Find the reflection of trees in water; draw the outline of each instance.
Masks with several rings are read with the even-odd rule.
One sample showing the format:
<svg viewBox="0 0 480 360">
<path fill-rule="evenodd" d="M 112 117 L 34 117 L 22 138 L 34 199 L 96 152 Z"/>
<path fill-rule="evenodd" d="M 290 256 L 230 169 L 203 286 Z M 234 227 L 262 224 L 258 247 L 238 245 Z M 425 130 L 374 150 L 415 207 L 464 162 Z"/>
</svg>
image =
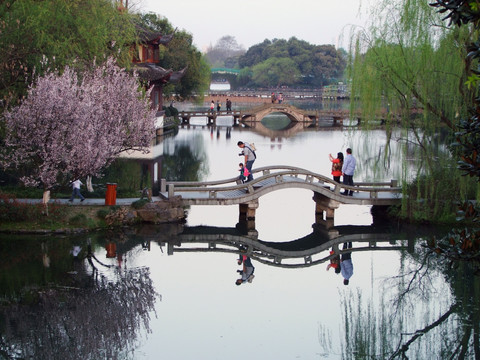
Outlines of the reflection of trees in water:
<svg viewBox="0 0 480 360">
<path fill-rule="evenodd" d="M 73 282 L 68 286 L 50 288 L 40 292 L 38 299 L 33 305 L 18 304 L 2 307 L 0 315 L 2 324 L 0 346 L 0 358 L 65 359 L 106 359 L 129 358 L 138 340 L 138 332 L 143 328 L 149 331 L 150 313 L 153 309 L 157 296 L 147 268 L 131 269 L 116 273 L 116 281 L 109 280 L 97 271 L 91 271 L 85 267 L 86 262 L 80 261 L 76 265 Z"/>
<path fill-rule="evenodd" d="M 195 137 L 192 141 L 188 142 L 179 140 L 176 139 L 173 154 L 164 153 L 164 156 L 162 166 L 162 175 L 170 181 L 198 181 L 207 172 L 206 155 L 205 157 L 203 142 L 198 143 L 198 141 L 203 139 L 199 137 Z"/>
<path fill-rule="evenodd" d="M 479 280 L 474 274 L 471 264 L 461 263 L 454 269 L 432 257 L 432 253 L 423 253 L 422 257 L 411 263 L 404 261 L 402 265 L 402 276 L 384 282 L 384 288 L 377 292 L 380 298 L 370 297 L 358 290 L 349 297 L 343 294 L 344 343 L 342 347 L 342 359 L 374 358 L 389 359 L 463 359 L 480 357 L 480 346 L 478 334 L 480 322 L 479 312 L 480 296 Z M 445 278 L 447 283 L 441 284 Z"/>
</svg>

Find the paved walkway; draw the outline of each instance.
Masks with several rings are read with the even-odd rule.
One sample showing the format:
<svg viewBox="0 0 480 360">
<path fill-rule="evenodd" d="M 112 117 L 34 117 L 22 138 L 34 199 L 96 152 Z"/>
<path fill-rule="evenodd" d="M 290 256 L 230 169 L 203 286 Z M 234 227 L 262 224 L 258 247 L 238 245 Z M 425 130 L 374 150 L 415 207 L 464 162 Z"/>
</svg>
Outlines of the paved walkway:
<svg viewBox="0 0 480 360">
<path fill-rule="evenodd" d="M 49 204 L 55 203 L 60 204 L 76 206 L 94 206 L 105 205 L 105 198 L 87 198 L 82 202 L 77 197 L 72 203 L 67 199 L 50 199 Z M 116 198 L 116 205 L 130 205 L 134 202 L 140 200 L 140 198 Z M 17 199 L 17 201 L 24 203 L 37 204 L 41 204 L 43 199 Z M 161 198 L 152 197 L 152 201 L 157 201 Z"/>
</svg>

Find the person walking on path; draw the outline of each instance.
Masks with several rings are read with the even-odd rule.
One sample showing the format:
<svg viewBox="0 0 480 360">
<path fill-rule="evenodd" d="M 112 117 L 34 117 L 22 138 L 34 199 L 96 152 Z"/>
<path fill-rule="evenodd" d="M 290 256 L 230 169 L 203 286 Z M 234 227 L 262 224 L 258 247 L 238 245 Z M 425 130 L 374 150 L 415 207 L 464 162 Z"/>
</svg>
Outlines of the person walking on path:
<svg viewBox="0 0 480 360">
<path fill-rule="evenodd" d="M 354 156 L 352 155 L 352 151 L 350 147 L 346 151 L 347 154 L 344 160 L 342 169 L 343 179 L 343 184 L 353 186 L 354 184 L 353 180 L 353 176 L 355 171 L 356 164 L 356 160 Z M 353 190 L 351 190 L 345 189 L 343 195 L 346 195 L 353 196 Z"/>
<path fill-rule="evenodd" d="M 252 181 L 253 180 L 252 169 L 253 164 L 256 159 L 256 155 L 254 151 L 255 150 L 252 150 L 249 144 L 241 141 L 238 141 L 237 146 L 243 150 L 239 155 L 244 157 L 244 164 L 247 169 L 249 174 L 247 178 L 246 182 Z"/>
<path fill-rule="evenodd" d="M 344 282 L 344 286 L 349 284 L 349 279 L 352 277 L 353 273 L 353 265 L 351 257 L 351 250 L 344 253 L 342 253 L 340 266 L 342 275 L 344 279 L 343 284 Z M 348 242 L 343 244 L 343 249 L 341 250 L 347 250 L 352 248 L 352 242 Z"/>
<path fill-rule="evenodd" d="M 84 197 L 80 192 L 80 188 L 83 183 L 78 179 L 72 182 L 72 194 L 69 200 L 71 202 L 73 202 L 74 198 L 77 196 L 79 197 L 81 202 L 82 202 L 86 199 Z"/>
<path fill-rule="evenodd" d="M 329 153 L 329 158 L 332 163 L 332 170 L 331 174 L 333 175 L 333 180 L 339 183 L 340 183 L 340 178 L 342 174 L 342 170 L 344 157 L 342 152 L 338 152 L 337 157 L 338 158 L 332 158 L 334 157 L 330 154 Z"/>
</svg>

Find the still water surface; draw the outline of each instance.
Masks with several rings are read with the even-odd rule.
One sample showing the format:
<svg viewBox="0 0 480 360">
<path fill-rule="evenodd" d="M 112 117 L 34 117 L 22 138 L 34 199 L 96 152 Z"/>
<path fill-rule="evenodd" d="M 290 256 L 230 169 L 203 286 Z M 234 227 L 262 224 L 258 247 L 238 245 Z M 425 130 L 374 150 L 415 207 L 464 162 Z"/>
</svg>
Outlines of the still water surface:
<svg viewBox="0 0 480 360">
<path fill-rule="evenodd" d="M 353 275 L 346 286 L 341 275 L 327 269 L 331 247 L 323 232 L 315 227 L 313 194 L 305 190 L 283 190 L 261 197 L 255 223 L 258 239 L 268 250 L 251 256 L 255 278 L 236 287 L 239 247 L 251 241 L 238 226 L 238 207 L 195 206 L 189 209 L 186 225 L 145 226 L 120 233 L 101 233 L 70 237 L 50 236 L 38 237 L 0 235 L 0 258 L 2 299 L 23 298 L 20 305 L 2 305 L 0 354 L 6 358 L 65 359 L 308 359 L 386 359 L 401 355 L 397 350 L 406 344 L 405 353 L 411 359 L 442 359 L 465 350 L 465 358 L 472 358 L 479 341 L 469 335 L 478 329 L 478 294 L 468 267 L 463 266 L 453 270 L 434 257 L 425 258 L 424 240 L 433 234 L 433 230 L 398 226 L 373 226 L 369 206 L 341 206 L 335 213 L 336 244 L 341 249 L 345 240 L 352 243 Z M 268 136 L 244 127 L 230 128 L 227 120 L 215 128 L 198 125 L 180 129 L 177 135 L 163 139 L 164 156 L 174 157 L 185 149 L 199 165 L 196 176 L 202 180 L 217 180 L 236 176 L 239 161 L 237 141 L 255 142 L 258 158 L 253 167 L 272 165 L 293 165 L 328 175 L 331 165 L 328 156 L 351 147 L 357 159 L 356 181 L 400 179 L 402 151 L 395 143 L 388 156 L 383 157 L 387 136 L 383 130 L 374 130 L 368 134 L 354 129 L 312 128 L 291 134 Z M 278 264 L 271 255 L 276 248 L 301 249 L 318 248 L 328 245 L 310 257 L 286 260 Z M 48 285 L 38 298 L 27 297 L 28 289 Z M 70 253 L 75 246 L 82 247 L 77 260 Z M 167 167 L 162 175 L 168 179 L 175 174 Z"/>
</svg>

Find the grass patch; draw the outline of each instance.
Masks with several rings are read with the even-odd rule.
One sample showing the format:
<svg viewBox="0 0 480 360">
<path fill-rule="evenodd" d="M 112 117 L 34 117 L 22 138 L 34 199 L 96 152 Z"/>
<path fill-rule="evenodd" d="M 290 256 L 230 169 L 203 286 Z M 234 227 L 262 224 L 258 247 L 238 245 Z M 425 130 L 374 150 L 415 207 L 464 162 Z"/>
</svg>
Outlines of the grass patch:
<svg viewBox="0 0 480 360">
<path fill-rule="evenodd" d="M 85 214 L 83 213 L 79 213 L 69 218 L 68 223 L 71 225 L 84 227 L 87 225 L 88 221 L 88 220 Z"/>
</svg>

